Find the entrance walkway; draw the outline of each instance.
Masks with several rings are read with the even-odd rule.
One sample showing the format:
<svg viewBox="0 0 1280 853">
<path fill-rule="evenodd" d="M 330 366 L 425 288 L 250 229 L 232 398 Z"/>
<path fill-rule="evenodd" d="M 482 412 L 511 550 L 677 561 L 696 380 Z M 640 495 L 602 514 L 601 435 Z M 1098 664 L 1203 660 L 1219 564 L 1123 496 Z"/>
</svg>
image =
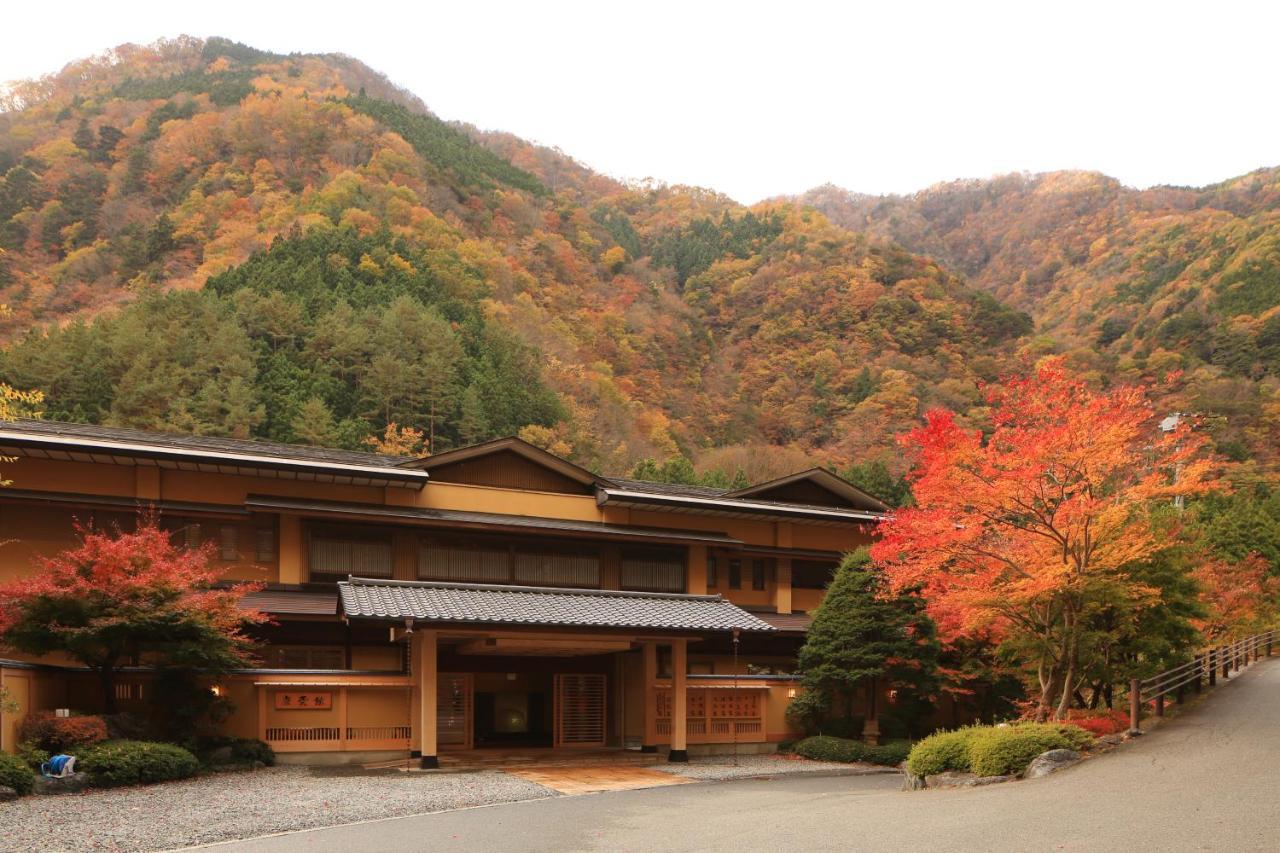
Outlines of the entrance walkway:
<svg viewBox="0 0 1280 853">
<path fill-rule="evenodd" d="M 563 794 L 573 795 L 606 791 L 620 791 L 691 783 L 696 780 L 644 767 L 606 766 L 594 767 L 567 766 L 563 767 L 542 767 L 507 770 L 508 773 L 551 789 Z"/>
<path fill-rule="evenodd" d="M 457 770 L 485 770 L 539 767 L 577 767 L 607 765 L 614 766 L 642 766 L 665 762 L 665 757 L 659 754 L 620 749 L 560 749 L 531 747 L 527 748 L 485 748 L 454 752 L 442 751 L 439 756 L 440 769 Z"/>
</svg>

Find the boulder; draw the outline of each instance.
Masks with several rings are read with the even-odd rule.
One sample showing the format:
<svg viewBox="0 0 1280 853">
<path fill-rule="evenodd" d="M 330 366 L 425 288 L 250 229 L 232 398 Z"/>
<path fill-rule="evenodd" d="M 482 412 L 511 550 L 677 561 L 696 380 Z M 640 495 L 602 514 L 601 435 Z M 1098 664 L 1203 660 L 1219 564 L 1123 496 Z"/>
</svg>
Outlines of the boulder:
<svg viewBox="0 0 1280 853">
<path fill-rule="evenodd" d="M 956 771 L 947 771 L 942 773 L 925 776 L 926 787 L 931 788 L 964 787 L 972 786 L 978 777 L 971 773 Z"/>
<path fill-rule="evenodd" d="M 0 786 L 0 802 L 7 802 L 18 799 L 19 796 L 15 789 L 7 786 Z"/>
<path fill-rule="evenodd" d="M 1013 775 L 997 775 L 975 778 L 971 783 L 972 786 L 982 786 L 1012 781 L 1018 778 Z"/>
<path fill-rule="evenodd" d="M 1073 750 L 1067 749 L 1054 749 L 1041 754 L 1030 763 L 1024 773 L 1024 778 L 1031 779 L 1042 777 L 1076 763 L 1081 759 L 1081 755 Z"/>
<path fill-rule="evenodd" d="M 89 774 L 82 772 L 77 772 L 65 777 L 53 778 L 40 775 L 35 776 L 34 793 L 39 794 L 49 795 L 80 792 L 89 787 L 91 780 Z"/>
<path fill-rule="evenodd" d="M 925 777 L 915 775 L 908 772 L 904 774 L 904 781 L 902 789 L 907 791 L 923 789 L 927 787 Z"/>
<path fill-rule="evenodd" d="M 1127 738 L 1126 734 L 1122 733 L 1102 735 L 1098 740 L 1098 741 L 1105 746 L 1117 746 L 1123 743 Z"/>
</svg>

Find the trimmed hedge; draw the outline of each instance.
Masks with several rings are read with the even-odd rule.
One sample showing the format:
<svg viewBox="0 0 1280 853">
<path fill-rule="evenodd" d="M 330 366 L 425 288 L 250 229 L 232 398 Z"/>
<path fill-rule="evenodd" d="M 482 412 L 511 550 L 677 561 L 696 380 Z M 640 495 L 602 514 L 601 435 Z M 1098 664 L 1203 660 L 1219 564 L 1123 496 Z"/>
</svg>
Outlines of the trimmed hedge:
<svg viewBox="0 0 1280 853">
<path fill-rule="evenodd" d="M 933 775 L 948 771 L 967 772 L 970 768 L 970 749 L 973 741 L 983 729 L 979 727 L 967 727 L 958 730 L 939 732 L 922 739 L 914 745 L 907 760 L 907 768 L 910 773 L 917 776 Z"/>
<path fill-rule="evenodd" d="M 276 759 L 275 754 L 269 745 L 260 740 L 225 736 L 199 738 L 193 751 L 204 765 L 249 765 L 260 763 L 265 766 L 274 766 Z"/>
<path fill-rule="evenodd" d="M 105 741 L 108 737 L 108 729 L 102 717 L 89 715 L 66 717 L 58 717 L 48 710 L 28 715 L 21 724 L 18 735 L 20 741 L 27 742 L 52 754 L 72 752 L 76 749 Z"/>
<path fill-rule="evenodd" d="M 34 786 L 34 772 L 17 756 L 6 753 L 0 753 L 0 786 L 10 787 L 20 795 L 26 795 L 32 793 Z"/>
<path fill-rule="evenodd" d="M 847 763 L 864 762 L 890 766 L 895 766 L 905 760 L 910 750 L 910 744 L 905 741 L 894 741 L 881 745 L 869 745 L 860 741 L 823 735 L 803 739 L 795 744 L 793 751 L 797 754 L 812 760 Z"/>
<path fill-rule="evenodd" d="M 199 762 L 191 752 L 176 745 L 154 742 L 121 740 L 101 743 L 82 750 L 78 756 L 77 769 L 88 772 L 96 786 L 111 787 L 162 782 L 192 777 L 199 771 Z"/>
<path fill-rule="evenodd" d="M 992 727 L 974 726 L 932 735 L 918 742 L 912 749 L 907 761 L 907 770 L 915 776 L 927 776 L 949 771 L 974 773 L 979 776 L 1011 775 L 1021 773 L 1032 760 L 1043 752 L 1053 749 L 1087 750 L 1093 743 L 1093 736 L 1077 726 L 1064 723 L 1018 723 L 1010 725 Z"/>
<path fill-rule="evenodd" d="M 1052 749 L 1071 749 L 1073 743 L 1054 726 L 1031 724 L 988 729 L 973 740 L 970 750 L 970 771 L 980 777 L 1018 774 L 1025 770 L 1028 764 L 1039 755 Z"/>
</svg>

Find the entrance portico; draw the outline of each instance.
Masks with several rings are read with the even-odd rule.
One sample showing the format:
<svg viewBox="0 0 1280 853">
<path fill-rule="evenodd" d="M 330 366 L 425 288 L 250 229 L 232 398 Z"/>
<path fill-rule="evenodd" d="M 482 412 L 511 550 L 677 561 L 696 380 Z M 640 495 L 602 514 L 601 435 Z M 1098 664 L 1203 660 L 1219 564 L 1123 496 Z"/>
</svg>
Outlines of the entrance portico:
<svg viewBox="0 0 1280 853">
<path fill-rule="evenodd" d="M 700 718 L 691 724 L 688 666 L 688 645 L 710 634 L 772 630 L 770 625 L 717 596 L 352 579 L 339 584 L 344 613 L 349 620 L 379 620 L 409 642 L 412 692 L 412 750 L 423 768 L 438 768 L 441 751 L 476 748 L 491 744 L 544 744 L 558 749 L 624 747 L 632 729 L 645 752 L 668 744 L 670 762 L 687 761 L 690 730 L 700 733 L 705 744 L 718 730 L 736 739 L 740 729 L 709 722 L 724 703 L 704 701 L 703 693 L 728 689 L 724 683 L 695 689 Z M 765 719 L 759 715 L 749 723 L 763 736 Z"/>
</svg>

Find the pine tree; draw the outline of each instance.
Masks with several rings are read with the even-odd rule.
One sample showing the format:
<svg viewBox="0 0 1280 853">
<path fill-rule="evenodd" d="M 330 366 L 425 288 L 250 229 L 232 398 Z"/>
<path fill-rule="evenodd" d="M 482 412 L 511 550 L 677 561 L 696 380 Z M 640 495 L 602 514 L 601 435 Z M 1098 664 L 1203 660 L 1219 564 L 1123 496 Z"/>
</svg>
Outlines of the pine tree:
<svg viewBox="0 0 1280 853">
<path fill-rule="evenodd" d="M 298 441 L 315 446 L 334 446 L 338 439 L 333 413 L 323 400 L 318 397 L 311 397 L 302 406 L 291 425 L 294 436 Z"/>
<path fill-rule="evenodd" d="M 887 585 L 864 548 L 845 556 L 815 616 L 798 661 L 806 693 L 793 707 L 793 715 L 807 728 L 852 733 L 860 694 L 865 700 L 866 722 L 863 735 L 873 739 L 879 732 L 875 696 L 881 686 L 899 690 L 900 698 L 905 690 L 922 699 L 932 688 L 939 650 L 933 625 L 923 613 L 923 604 L 915 595 L 887 596 Z"/>
</svg>

